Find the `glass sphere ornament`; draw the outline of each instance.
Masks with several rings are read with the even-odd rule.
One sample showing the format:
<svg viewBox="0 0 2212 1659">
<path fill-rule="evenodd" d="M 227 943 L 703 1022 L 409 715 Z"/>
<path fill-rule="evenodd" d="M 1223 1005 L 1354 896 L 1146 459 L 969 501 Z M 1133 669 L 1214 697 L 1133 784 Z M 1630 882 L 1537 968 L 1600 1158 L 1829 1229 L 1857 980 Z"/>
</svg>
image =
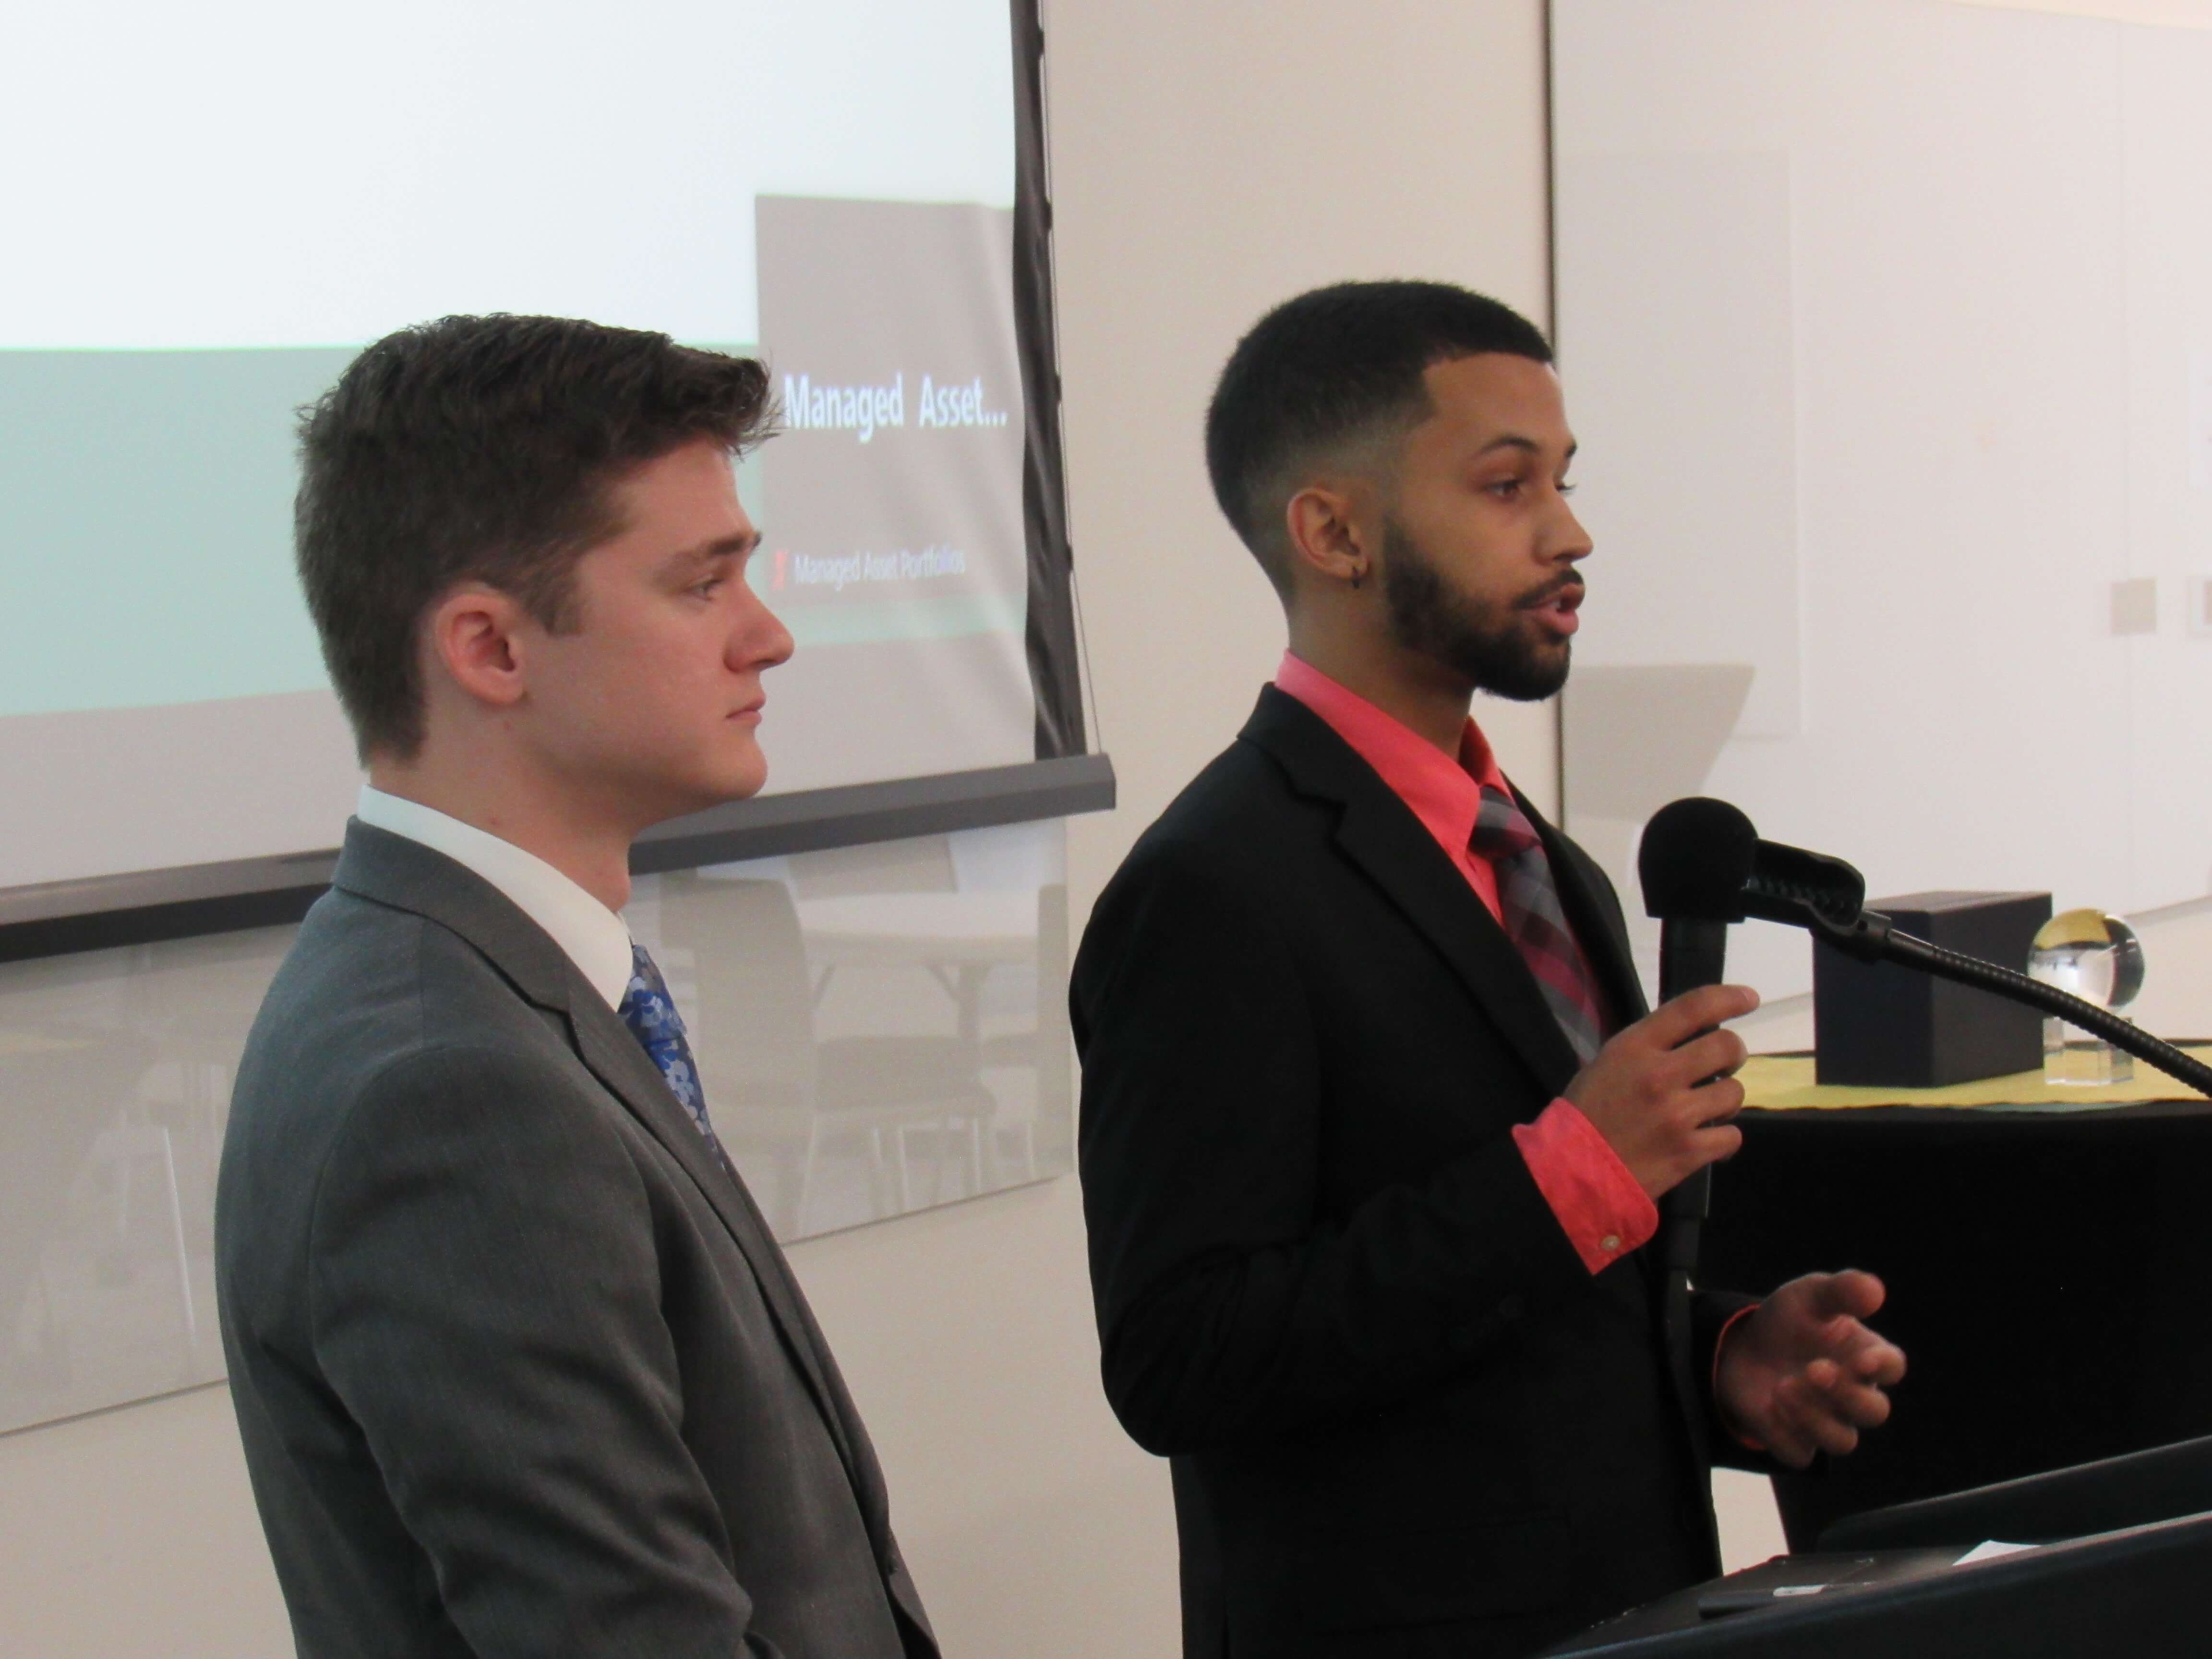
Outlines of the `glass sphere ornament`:
<svg viewBox="0 0 2212 1659">
<path fill-rule="evenodd" d="M 2035 934 L 2027 964 L 2029 976 L 2115 1012 L 2136 999 L 2144 981 L 2144 956 L 2138 937 L 2125 921 L 2092 908 L 2072 909 L 2055 916 Z M 2133 1080 L 2133 1059 L 2100 1038 L 2056 1017 L 2045 1021 L 2045 1074 L 2047 1082 L 2078 1085 L 2113 1085 Z"/>
</svg>

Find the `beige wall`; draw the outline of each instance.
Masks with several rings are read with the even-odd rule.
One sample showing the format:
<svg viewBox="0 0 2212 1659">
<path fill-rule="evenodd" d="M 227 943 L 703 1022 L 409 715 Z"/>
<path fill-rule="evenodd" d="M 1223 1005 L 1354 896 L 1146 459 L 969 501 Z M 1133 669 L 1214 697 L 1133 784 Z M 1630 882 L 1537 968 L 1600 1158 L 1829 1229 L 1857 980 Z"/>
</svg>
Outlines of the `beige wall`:
<svg viewBox="0 0 2212 1659">
<path fill-rule="evenodd" d="M 1958 3 L 2003 9 L 2030 10 L 2100 18 L 2156 26 L 2212 28 L 2212 0 L 1958 0 Z"/>
<path fill-rule="evenodd" d="M 1235 732 L 1282 643 L 1268 589 L 1217 520 L 1202 476 L 1198 425 L 1212 375 L 1237 334 L 1268 305 L 1308 285 L 1348 276 L 1431 275 L 1480 286 L 1541 317 L 1546 279 L 1540 0 L 1052 0 L 1048 18 L 1071 480 L 1079 566 L 1103 735 L 1122 778 L 1122 809 L 1073 827 L 1071 874 L 1079 916 L 1140 826 Z M 1172 1526 L 1163 1467 L 1124 1440 L 1099 1397 L 1074 1183 L 1063 1182 L 799 1246 L 793 1255 L 884 1455 L 901 1532 L 950 1653 L 960 1659 L 1164 1656 L 1176 1649 Z M 247 1495 L 226 1398 L 218 1389 L 0 1439 L 0 1647 L 11 1656 L 256 1659 L 287 1651 L 281 1610 Z M 1541 800 L 1555 796 L 1550 711 L 1502 708 L 1486 715 L 1510 769 Z"/>
<path fill-rule="evenodd" d="M 1420 275 L 1473 284 L 1543 319 L 1548 274 L 1540 0 L 1403 0 L 1348 6 L 1337 0 L 1209 0 L 1206 4 L 1059 0 L 1049 6 L 1048 40 L 1073 533 L 1102 736 L 1121 779 L 1121 811 L 1073 827 L 1071 883 L 1080 909 L 1139 830 L 1235 732 L 1283 647 L 1283 623 L 1272 592 L 1212 506 L 1200 451 L 1201 417 L 1215 374 L 1237 337 L 1269 306 L 1304 289 L 1344 277 Z M 1552 710 L 1486 702 L 1481 711 L 1510 770 L 1542 803 L 1556 794 Z"/>
</svg>

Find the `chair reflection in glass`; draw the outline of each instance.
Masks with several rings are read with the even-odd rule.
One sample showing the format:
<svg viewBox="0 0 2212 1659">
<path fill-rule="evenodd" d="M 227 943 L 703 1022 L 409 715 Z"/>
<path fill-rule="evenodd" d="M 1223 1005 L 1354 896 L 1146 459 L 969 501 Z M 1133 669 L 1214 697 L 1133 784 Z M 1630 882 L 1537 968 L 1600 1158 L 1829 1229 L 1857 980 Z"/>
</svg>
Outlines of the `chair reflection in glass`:
<svg viewBox="0 0 2212 1659">
<path fill-rule="evenodd" d="M 1000 1105 L 981 1075 L 985 1065 L 1035 1060 L 981 1035 L 980 1007 L 992 969 L 1037 961 L 1037 894 L 901 893 L 808 901 L 805 928 L 790 889 L 780 879 L 726 879 L 693 872 L 662 878 L 661 937 L 673 961 L 689 954 L 696 1016 L 693 1040 L 717 1127 L 782 1238 L 803 1237 L 983 1192 L 1000 1183 L 993 1129 Z M 842 970 L 860 969 L 924 971 L 951 1001 L 951 1032 L 912 1032 L 916 1011 L 890 1000 L 862 1022 L 891 1029 L 823 1036 L 822 1006 Z M 1024 912 L 1018 928 L 996 914 L 1018 898 Z M 1034 1137 L 1024 1133 L 1026 1175 L 1035 1175 Z"/>
<path fill-rule="evenodd" d="M 158 1386 L 174 1386 L 165 1368 L 187 1358 L 200 1323 L 185 1255 L 173 1150 L 163 1135 L 149 1134 L 136 1093 L 151 1057 L 150 1046 L 133 1035 L 109 1029 L 0 1029 L 0 1430 L 107 1403 L 103 1370 L 124 1347 L 123 1370 L 149 1346 L 162 1352 L 155 1360 Z M 144 1309 L 131 1293 L 143 1253 L 166 1269 Z M 153 1209 L 147 1209 L 144 1182 L 150 1176 Z"/>
</svg>

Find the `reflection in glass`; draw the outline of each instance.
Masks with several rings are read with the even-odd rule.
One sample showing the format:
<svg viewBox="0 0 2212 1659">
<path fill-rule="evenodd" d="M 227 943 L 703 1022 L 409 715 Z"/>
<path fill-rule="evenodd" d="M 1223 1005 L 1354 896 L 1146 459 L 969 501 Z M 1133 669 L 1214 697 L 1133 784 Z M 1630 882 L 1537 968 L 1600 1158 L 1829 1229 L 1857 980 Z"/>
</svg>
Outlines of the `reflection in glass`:
<svg viewBox="0 0 2212 1659">
<path fill-rule="evenodd" d="M 291 928 L 272 928 L 0 966 L 0 1430 L 215 1380 L 223 1375 L 212 1286 L 212 1207 L 215 1172 L 236 1058 L 265 988 L 291 939 Z"/>
<path fill-rule="evenodd" d="M 2037 933 L 2027 963 L 2030 976 L 2098 1006 L 2116 1011 L 2132 1002 L 2142 988 L 2144 957 L 2136 934 L 2125 921 L 2094 908 L 2076 908 L 2056 915 Z M 2113 1045 L 2055 1017 L 2045 1020 L 2045 1073 L 2047 1082 L 2110 1085 L 2133 1080 L 2133 1059 Z"/>
<path fill-rule="evenodd" d="M 634 930 L 659 961 L 686 1019 L 717 1130 L 780 1237 L 804 1237 L 1068 1171 L 1073 1166 L 1073 1080 L 1064 1013 L 1067 936 L 1061 829 L 1057 823 L 1015 826 L 674 874 L 641 881 L 629 913 Z"/>
<path fill-rule="evenodd" d="M 1053 822 L 965 832 L 639 879 L 628 920 L 662 965 L 690 1026 L 717 1128 L 781 1238 L 824 1232 L 1068 1171 L 1073 1165 L 1073 1066 L 1063 1010 L 1068 957 L 1062 826 Z M 293 937 L 289 927 L 0 965 L 0 1431 L 218 1380 L 223 1373 L 212 1289 L 214 1176 L 236 1062 L 264 994 Z"/>
</svg>

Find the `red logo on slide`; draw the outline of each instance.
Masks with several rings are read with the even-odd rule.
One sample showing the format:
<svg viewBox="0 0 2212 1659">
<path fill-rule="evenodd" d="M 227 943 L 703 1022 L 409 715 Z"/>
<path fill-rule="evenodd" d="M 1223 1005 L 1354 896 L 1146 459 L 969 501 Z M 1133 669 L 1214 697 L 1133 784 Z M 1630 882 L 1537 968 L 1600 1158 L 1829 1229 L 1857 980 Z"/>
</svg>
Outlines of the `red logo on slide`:
<svg viewBox="0 0 2212 1659">
<path fill-rule="evenodd" d="M 775 570 L 772 585 L 774 590 L 780 591 L 786 588 L 789 556 L 787 550 L 779 549 L 775 552 Z"/>
</svg>

